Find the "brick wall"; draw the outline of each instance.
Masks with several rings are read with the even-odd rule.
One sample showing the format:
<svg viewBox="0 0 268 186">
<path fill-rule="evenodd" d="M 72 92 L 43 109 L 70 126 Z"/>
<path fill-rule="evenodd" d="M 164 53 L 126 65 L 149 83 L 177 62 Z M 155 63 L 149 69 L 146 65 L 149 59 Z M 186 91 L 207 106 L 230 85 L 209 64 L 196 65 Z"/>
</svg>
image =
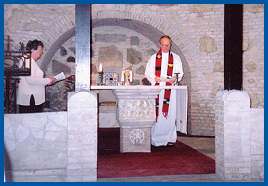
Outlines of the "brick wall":
<svg viewBox="0 0 268 186">
<path fill-rule="evenodd" d="M 264 108 L 264 5 L 244 5 L 243 32 L 244 36 L 243 43 L 243 86 L 244 90 L 248 92 L 251 99 L 251 107 L 256 108 Z"/>
</svg>

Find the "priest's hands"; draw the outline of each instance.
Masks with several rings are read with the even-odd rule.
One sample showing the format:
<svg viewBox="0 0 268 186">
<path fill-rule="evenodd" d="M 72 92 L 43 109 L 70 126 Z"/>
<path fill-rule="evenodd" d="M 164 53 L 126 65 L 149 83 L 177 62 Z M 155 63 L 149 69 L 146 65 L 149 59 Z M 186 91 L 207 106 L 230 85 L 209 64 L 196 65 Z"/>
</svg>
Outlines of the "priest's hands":
<svg viewBox="0 0 268 186">
<path fill-rule="evenodd" d="M 161 81 L 161 78 L 156 76 L 155 78 L 155 82 L 158 83 L 162 82 Z"/>
<path fill-rule="evenodd" d="M 162 82 L 167 82 L 171 84 L 172 84 L 176 81 L 176 77 L 166 78 L 168 77 L 155 77 L 155 82 L 159 83 Z"/>
<path fill-rule="evenodd" d="M 171 84 L 174 84 L 176 80 L 176 78 L 174 77 L 170 78 L 172 79 L 167 79 L 166 83 L 167 82 Z"/>
</svg>

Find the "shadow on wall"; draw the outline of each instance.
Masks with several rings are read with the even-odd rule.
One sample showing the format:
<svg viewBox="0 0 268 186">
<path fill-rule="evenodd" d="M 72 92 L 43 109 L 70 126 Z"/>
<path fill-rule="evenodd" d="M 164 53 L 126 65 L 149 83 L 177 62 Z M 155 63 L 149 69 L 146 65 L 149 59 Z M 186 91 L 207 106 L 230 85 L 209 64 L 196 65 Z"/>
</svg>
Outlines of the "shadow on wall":
<svg viewBox="0 0 268 186">
<path fill-rule="evenodd" d="M 6 182 L 9 182 L 13 180 L 12 171 L 12 166 L 11 161 L 9 157 L 9 155 L 6 149 L 5 144 L 4 147 L 4 164 L 5 178 Z"/>
</svg>

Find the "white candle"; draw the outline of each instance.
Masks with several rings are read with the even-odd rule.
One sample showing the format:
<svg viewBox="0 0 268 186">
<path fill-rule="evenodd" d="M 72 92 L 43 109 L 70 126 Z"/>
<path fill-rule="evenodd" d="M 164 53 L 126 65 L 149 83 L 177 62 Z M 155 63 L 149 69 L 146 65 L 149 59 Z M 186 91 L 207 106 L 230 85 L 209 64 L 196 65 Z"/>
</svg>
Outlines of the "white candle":
<svg viewBox="0 0 268 186">
<path fill-rule="evenodd" d="M 25 62 L 25 66 L 26 68 L 30 68 L 30 59 L 24 58 Z M 32 62 L 32 61 L 31 60 L 31 62 Z"/>
<path fill-rule="evenodd" d="M 122 71 L 121 74 L 121 81 L 124 82 L 125 80 L 124 78 L 125 74 L 124 76 L 125 71 Z"/>
<path fill-rule="evenodd" d="M 102 72 L 103 70 L 101 62 L 99 65 L 99 72 Z"/>
<path fill-rule="evenodd" d="M 133 77 L 132 70 L 129 71 L 130 76 L 129 78 L 131 83 L 133 81 Z"/>
</svg>

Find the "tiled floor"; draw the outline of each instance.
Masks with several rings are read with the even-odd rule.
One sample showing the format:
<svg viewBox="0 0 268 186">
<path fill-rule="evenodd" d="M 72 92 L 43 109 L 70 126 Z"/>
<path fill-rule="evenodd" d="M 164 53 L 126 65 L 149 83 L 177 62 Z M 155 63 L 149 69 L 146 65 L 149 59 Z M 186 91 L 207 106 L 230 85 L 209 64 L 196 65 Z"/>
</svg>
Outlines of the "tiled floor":
<svg viewBox="0 0 268 186">
<path fill-rule="evenodd" d="M 107 179 L 103 178 L 102 179 L 98 179 L 98 182 L 209 182 L 207 181 L 212 182 L 223 181 L 215 176 L 214 174 L 208 174 L 204 175 L 183 175 L 165 176 L 159 176 L 141 177 L 122 178 L 111 178 Z"/>
<path fill-rule="evenodd" d="M 215 138 L 213 137 L 185 137 L 179 136 L 177 140 L 189 146 L 210 157 L 215 160 Z"/>
</svg>

